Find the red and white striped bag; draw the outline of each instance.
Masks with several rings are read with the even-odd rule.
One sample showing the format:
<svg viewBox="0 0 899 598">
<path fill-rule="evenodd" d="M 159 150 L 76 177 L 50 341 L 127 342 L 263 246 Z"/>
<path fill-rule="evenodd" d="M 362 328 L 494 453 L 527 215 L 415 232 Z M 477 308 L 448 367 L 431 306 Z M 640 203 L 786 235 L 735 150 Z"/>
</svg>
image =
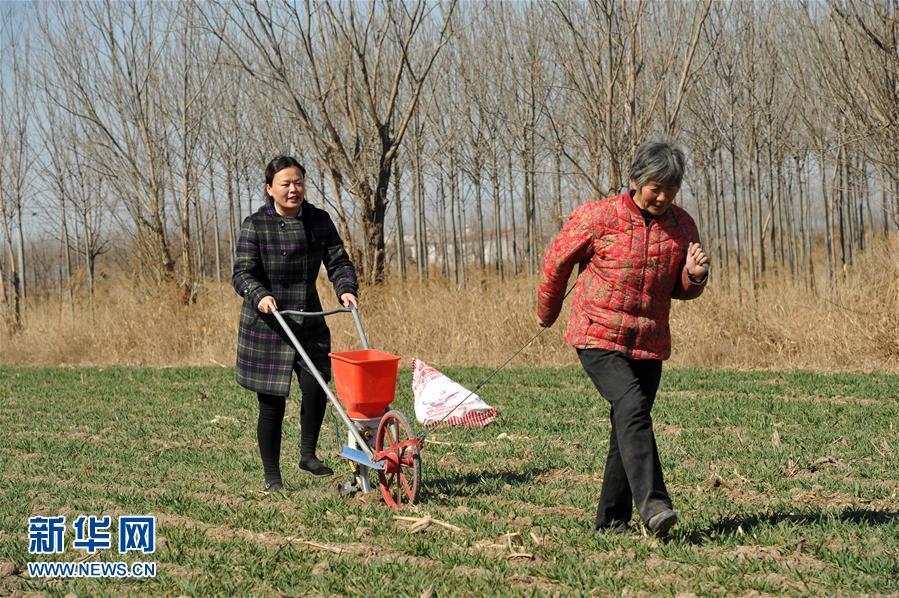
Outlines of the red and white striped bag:
<svg viewBox="0 0 899 598">
<path fill-rule="evenodd" d="M 412 359 L 412 385 L 414 396 L 414 409 L 417 420 L 429 429 L 440 425 L 470 427 L 481 427 L 493 422 L 496 417 L 496 410 L 484 402 L 478 395 L 474 394 L 431 366 L 420 360 Z"/>
</svg>

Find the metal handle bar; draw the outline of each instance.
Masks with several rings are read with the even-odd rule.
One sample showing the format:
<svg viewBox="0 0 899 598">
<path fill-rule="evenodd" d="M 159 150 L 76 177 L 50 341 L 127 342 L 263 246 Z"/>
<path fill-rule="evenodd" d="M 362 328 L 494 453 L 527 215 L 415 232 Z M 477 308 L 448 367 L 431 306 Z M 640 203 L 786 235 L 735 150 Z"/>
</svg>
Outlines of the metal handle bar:
<svg viewBox="0 0 899 598">
<path fill-rule="evenodd" d="M 310 372 L 319 384 L 336 411 L 347 426 L 361 450 L 371 458 L 374 454 L 344 410 L 338 399 L 330 389 L 304 349 L 284 319 L 282 314 L 306 315 L 317 315 L 323 312 L 301 312 L 272 310 L 273 314 L 300 355 Z M 352 311 L 366 349 L 368 348 L 356 309 L 343 308 L 335 311 Z"/>
<path fill-rule="evenodd" d="M 281 314 L 308 316 L 325 316 L 337 313 L 351 312 L 353 308 L 336 308 L 331 310 L 312 312 L 308 311 L 286 310 L 279 310 Z"/>
<path fill-rule="evenodd" d="M 338 313 L 344 313 L 348 312 L 352 313 L 357 331 L 359 335 L 363 349 L 369 349 L 370 347 L 367 340 L 358 311 L 357 307 L 351 307 L 347 308 L 337 308 L 330 310 L 314 312 L 287 310 L 281 311 L 275 310 L 271 313 L 279 314 L 302 316 L 326 316 Z"/>
</svg>

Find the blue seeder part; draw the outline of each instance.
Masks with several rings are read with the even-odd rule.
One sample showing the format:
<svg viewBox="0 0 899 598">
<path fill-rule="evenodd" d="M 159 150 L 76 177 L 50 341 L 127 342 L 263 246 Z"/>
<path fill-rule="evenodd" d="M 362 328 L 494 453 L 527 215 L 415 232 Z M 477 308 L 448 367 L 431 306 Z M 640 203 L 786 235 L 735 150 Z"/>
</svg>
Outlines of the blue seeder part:
<svg viewBox="0 0 899 598">
<path fill-rule="evenodd" d="M 383 470 L 385 466 L 381 463 L 377 463 L 373 461 L 363 452 L 345 445 L 343 445 L 340 452 L 340 456 L 346 459 L 357 463 L 363 466 L 378 470 Z"/>
</svg>

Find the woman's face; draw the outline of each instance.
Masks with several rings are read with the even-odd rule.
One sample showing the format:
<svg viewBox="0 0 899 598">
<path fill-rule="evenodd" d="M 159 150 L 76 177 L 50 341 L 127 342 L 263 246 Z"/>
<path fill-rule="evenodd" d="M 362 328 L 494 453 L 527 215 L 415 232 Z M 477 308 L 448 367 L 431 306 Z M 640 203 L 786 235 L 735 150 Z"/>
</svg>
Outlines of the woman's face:
<svg viewBox="0 0 899 598">
<path fill-rule="evenodd" d="M 634 192 L 633 199 L 637 206 L 655 216 L 659 216 L 665 213 L 673 202 L 679 190 L 679 186 L 672 185 L 651 180 L 642 186 L 638 186 L 636 182 L 632 178 L 631 183 L 631 188 Z"/>
<path fill-rule="evenodd" d="M 299 211 L 305 195 L 304 177 L 298 167 L 288 167 L 276 172 L 271 185 L 266 185 L 265 190 L 274 200 L 276 211 L 283 215 L 295 216 Z"/>
</svg>

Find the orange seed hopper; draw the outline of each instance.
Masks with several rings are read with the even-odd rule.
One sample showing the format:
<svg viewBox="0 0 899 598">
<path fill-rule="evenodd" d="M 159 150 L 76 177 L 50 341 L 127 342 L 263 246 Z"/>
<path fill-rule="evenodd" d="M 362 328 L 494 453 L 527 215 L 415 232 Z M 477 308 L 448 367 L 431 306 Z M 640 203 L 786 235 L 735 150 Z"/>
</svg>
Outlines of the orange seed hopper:
<svg viewBox="0 0 899 598">
<path fill-rule="evenodd" d="M 373 349 L 363 349 L 351 351 L 330 353 L 336 393 L 341 402 L 345 406 L 348 416 L 353 419 L 381 418 L 394 399 L 400 356 Z"/>
</svg>

